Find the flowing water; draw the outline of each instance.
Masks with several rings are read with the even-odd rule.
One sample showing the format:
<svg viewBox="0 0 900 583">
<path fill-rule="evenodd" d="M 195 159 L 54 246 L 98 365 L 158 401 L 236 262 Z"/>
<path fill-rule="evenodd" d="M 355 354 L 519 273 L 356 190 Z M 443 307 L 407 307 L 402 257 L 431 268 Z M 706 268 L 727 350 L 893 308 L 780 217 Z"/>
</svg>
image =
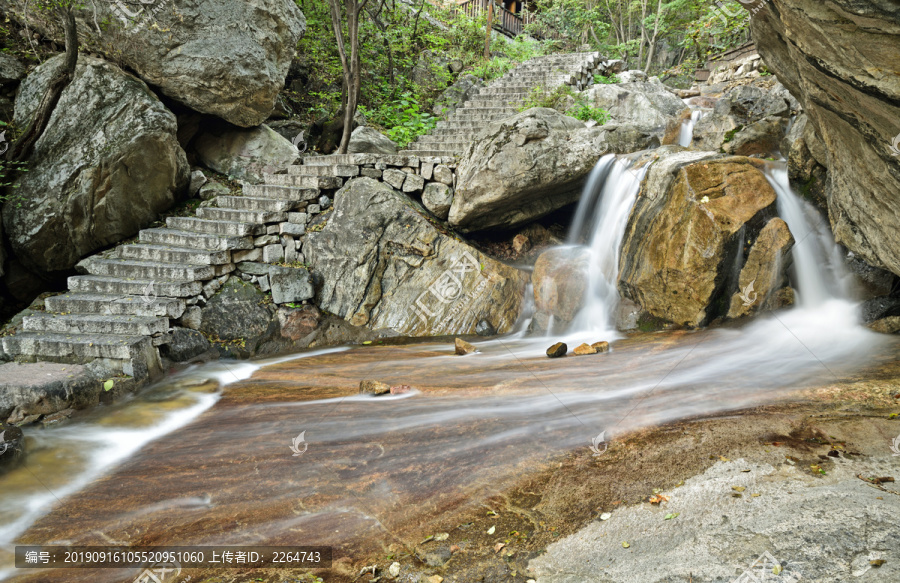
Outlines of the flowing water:
<svg viewBox="0 0 900 583">
<path fill-rule="evenodd" d="M 689 147 L 693 140 L 693 131 L 696 124 L 703 115 L 703 112 L 698 108 L 696 109 L 692 107 L 692 110 L 690 119 L 683 122 L 680 130 L 678 144 L 683 147 Z"/>
<path fill-rule="evenodd" d="M 13 573 L 10 552 L 12 544 L 277 544 L 335 546 L 337 556 L 383 551 L 388 542 L 409 541 L 426 520 L 499 494 L 520 474 L 535 471 L 564 451 L 585 447 L 602 431 L 608 440 L 632 429 L 696 415 L 722 413 L 775 399 L 801 387 L 839 382 L 897 346 L 889 338 L 871 333 L 857 323 L 856 306 L 843 292 L 840 253 L 816 214 L 791 192 L 781 167 L 772 167 L 768 176 L 778 191 L 780 212 L 796 236 L 794 281 L 800 300 L 795 308 L 759 318 L 742 328 L 640 335 L 617 341 L 608 355 L 550 360 L 543 355 L 549 339 L 514 335 L 478 343 L 479 353 L 458 358 L 448 342 L 319 350 L 271 362 L 209 365 L 185 373 L 188 379 L 213 378 L 221 391 L 173 377 L 132 399 L 94 411 L 59 428 L 28 432 L 27 465 L 0 478 L 0 579 L 104 583 L 134 580 L 137 570 L 77 570 Z M 619 247 L 640 176 L 612 156 L 601 160 L 581 204 L 569 244 L 585 240 L 592 256 L 588 305 L 576 326 L 591 333 L 609 332 L 616 302 L 615 285 Z M 416 387 L 410 394 L 377 398 L 357 394 L 358 381 L 371 378 Z M 303 431 L 309 450 L 295 457 L 289 445 Z"/>
</svg>

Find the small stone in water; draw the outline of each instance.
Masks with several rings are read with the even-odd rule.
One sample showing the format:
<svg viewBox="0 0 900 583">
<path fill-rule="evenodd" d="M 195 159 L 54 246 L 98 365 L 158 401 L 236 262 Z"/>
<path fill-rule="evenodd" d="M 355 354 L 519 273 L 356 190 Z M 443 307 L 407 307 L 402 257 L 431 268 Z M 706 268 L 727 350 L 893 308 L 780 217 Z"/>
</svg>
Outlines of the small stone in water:
<svg viewBox="0 0 900 583">
<path fill-rule="evenodd" d="M 496 330 L 494 326 L 486 319 L 482 319 L 477 323 L 476 328 L 476 333 L 480 336 L 492 336 L 496 335 Z"/>
<path fill-rule="evenodd" d="M 404 394 L 410 392 L 412 389 L 412 387 L 408 385 L 399 385 L 395 386 L 390 386 L 390 395 Z"/>
<path fill-rule="evenodd" d="M 607 352 L 609 349 L 609 342 L 605 341 L 601 341 L 592 344 L 591 346 L 594 348 L 597 353 Z"/>
<path fill-rule="evenodd" d="M 553 345 L 547 349 L 546 353 L 548 357 L 553 358 L 557 358 L 565 356 L 568 350 L 568 346 L 564 343 L 560 342 Z"/>
<path fill-rule="evenodd" d="M 388 570 L 390 577 L 395 578 L 399 575 L 401 566 L 398 562 L 393 562 L 390 566 Z"/>
<path fill-rule="evenodd" d="M 380 395 L 390 393 L 391 389 L 391 386 L 382 382 L 371 380 L 362 380 L 359 389 L 360 394 L 367 394 Z"/>
<path fill-rule="evenodd" d="M 465 355 L 470 354 L 476 352 L 476 347 L 472 344 L 460 338 L 455 338 L 455 353 L 458 355 Z"/>
<path fill-rule="evenodd" d="M 512 242 L 513 249 L 517 255 L 519 255 L 530 250 L 532 246 L 530 239 L 526 236 L 522 234 L 517 234 L 514 238 Z"/>
<path fill-rule="evenodd" d="M 573 351 L 575 355 L 587 355 L 596 354 L 597 350 L 590 345 L 585 343 L 576 347 Z"/>
</svg>

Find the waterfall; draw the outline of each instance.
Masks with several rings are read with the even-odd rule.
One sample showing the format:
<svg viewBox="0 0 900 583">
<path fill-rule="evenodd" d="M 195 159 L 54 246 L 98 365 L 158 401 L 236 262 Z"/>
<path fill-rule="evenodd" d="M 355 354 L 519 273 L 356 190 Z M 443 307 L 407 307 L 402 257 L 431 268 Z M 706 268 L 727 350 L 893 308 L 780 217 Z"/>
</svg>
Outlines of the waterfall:
<svg viewBox="0 0 900 583">
<path fill-rule="evenodd" d="M 699 109 L 694 109 L 689 120 L 684 120 L 680 129 L 678 144 L 683 147 L 688 147 L 692 144 L 694 126 L 702 116 L 702 111 Z"/>
<path fill-rule="evenodd" d="M 770 163 L 766 169 L 766 178 L 776 191 L 778 214 L 787 224 L 796 242 L 792 250 L 793 264 L 793 277 L 797 306 L 805 308 L 816 308 L 831 300 L 850 300 L 850 279 L 840 247 L 835 243 L 829 224 L 815 207 L 794 193 L 789 183 L 787 168 L 784 162 Z"/>
<path fill-rule="evenodd" d="M 631 210 L 637 197 L 644 171 L 633 169 L 631 160 L 611 154 L 605 156 L 597 163 L 584 190 L 568 240 L 569 244 L 579 244 L 584 237 L 589 255 L 588 284 L 584 306 L 574 320 L 577 331 L 588 332 L 607 338 L 616 336 L 615 318 L 619 300 L 617 285 L 619 266 L 619 256 Z"/>
</svg>

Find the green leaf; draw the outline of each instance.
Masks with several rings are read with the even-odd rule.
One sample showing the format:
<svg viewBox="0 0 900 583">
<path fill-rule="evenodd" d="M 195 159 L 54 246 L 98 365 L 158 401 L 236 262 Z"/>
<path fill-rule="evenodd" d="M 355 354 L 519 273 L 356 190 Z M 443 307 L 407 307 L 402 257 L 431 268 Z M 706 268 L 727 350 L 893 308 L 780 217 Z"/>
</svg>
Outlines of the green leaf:
<svg viewBox="0 0 900 583">
<path fill-rule="evenodd" d="M 110 380 L 105 381 L 103 385 L 104 391 L 110 391 L 114 386 L 114 380 L 112 379 L 108 379 Z"/>
<path fill-rule="evenodd" d="M 664 520 L 670 520 L 676 518 L 681 513 L 670 513 L 665 516 Z"/>
</svg>

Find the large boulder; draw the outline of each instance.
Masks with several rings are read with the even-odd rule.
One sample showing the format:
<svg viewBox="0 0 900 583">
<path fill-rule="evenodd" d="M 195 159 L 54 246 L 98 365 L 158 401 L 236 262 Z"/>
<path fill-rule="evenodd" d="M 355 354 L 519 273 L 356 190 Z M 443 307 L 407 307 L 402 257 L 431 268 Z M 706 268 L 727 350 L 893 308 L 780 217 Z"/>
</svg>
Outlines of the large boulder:
<svg viewBox="0 0 900 583">
<path fill-rule="evenodd" d="M 594 106 L 603 108 L 609 112 L 611 123 L 630 124 L 653 133 L 661 139 L 670 125 L 682 115 L 684 111 L 689 109 L 682 100 L 675 96 L 660 83 L 645 81 L 637 81 L 617 84 L 597 84 L 584 91 L 588 103 Z"/>
<path fill-rule="evenodd" d="M 252 183 L 262 182 L 264 173 L 280 169 L 294 163 L 299 156 L 299 151 L 289 140 L 265 125 L 248 129 L 235 127 L 228 124 L 214 124 L 211 128 L 204 130 L 195 137 L 193 147 L 197 154 L 200 162 L 206 167 L 236 179 Z"/>
<path fill-rule="evenodd" d="M 142 81 L 105 61 L 81 55 L 73 82 L 65 89 L 44 133 L 37 142 L 26 172 L 17 179 L 15 194 L 3 207 L 3 220 L 10 243 L 18 258 L 30 269 L 45 273 L 71 269 L 83 256 L 133 235 L 153 221 L 187 189 L 190 174 L 187 159 L 176 138 L 176 119 Z M 21 85 L 16 103 L 15 121 L 24 128 L 36 109 L 53 71 L 62 64 L 62 56 L 57 56 L 38 67 Z"/>
<path fill-rule="evenodd" d="M 537 329 L 548 330 L 552 319 L 555 324 L 565 325 L 570 323 L 583 306 L 588 285 L 589 262 L 591 257 L 590 251 L 582 247 L 562 247 L 545 251 L 537 258 L 532 275 L 532 282 L 535 305 L 534 324 Z"/>
<path fill-rule="evenodd" d="M 796 118 L 781 145 L 781 152 L 787 158 L 789 177 L 792 184 L 806 199 L 823 209 L 827 209 L 827 168 L 828 154 L 824 144 L 821 139 L 816 133 L 806 114 L 801 114 Z"/>
<path fill-rule="evenodd" d="M 241 127 L 257 126 L 269 117 L 286 77 L 297 43 L 306 30 L 305 18 L 294 0 L 141 0 L 141 2 L 90 2 L 75 13 L 79 32 L 90 37 L 97 49 L 111 56 L 169 97 L 203 113 L 213 114 Z M 0 0 L 0 10 L 17 18 L 42 34 L 61 43 L 65 37 L 57 18 L 52 12 L 36 10 L 24 0 Z"/>
<path fill-rule="evenodd" d="M 303 251 L 317 278 L 317 306 L 344 318 L 352 324 L 373 329 L 390 328 L 402 334 L 414 336 L 475 334 L 478 323 L 485 319 L 501 333 L 509 331 L 519 316 L 528 274 L 490 258 L 456 238 L 445 234 L 431 223 L 425 210 L 405 195 L 369 177 L 350 180 L 336 195 L 334 210 L 327 226 L 319 232 L 309 233 Z"/>
<path fill-rule="evenodd" d="M 450 224 L 464 231 L 474 231 L 492 228 L 512 228 L 535 220 L 578 199 L 585 179 L 602 155 L 611 152 L 621 153 L 639 150 L 660 141 L 628 125 L 611 125 L 588 128 L 583 122 L 548 108 L 533 108 L 501 121 L 493 122 L 480 132 L 475 141 L 462 156 L 457 170 L 458 184 L 449 215 Z"/>
<path fill-rule="evenodd" d="M 896 3 L 886 0 L 867 2 L 836 0 L 824 3 L 813 0 L 769 0 L 753 15 L 751 25 L 754 38 L 767 65 L 800 102 L 827 151 L 829 217 L 837 240 L 872 264 L 900 275 L 900 159 L 891 150 L 893 141 L 900 132 L 900 76 L 897 70 L 900 16 Z"/>
<path fill-rule="evenodd" d="M 366 126 L 360 126 L 353 131 L 348 145 L 348 153 L 367 153 L 393 155 L 398 153 L 397 145 L 389 138 L 373 128 Z"/>
<path fill-rule="evenodd" d="M 664 147 L 648 172 L 628 224 L 620 257 L 619 291 L 653 317 L 681 326 L 698 327 L 727 314 L 733 294 L 738 288 L 736 267 L 744 265 L 743 250 L 746 241 L 756 241 L 762 228 L 775 213 L 776 194 L 765 178 L 761 161 L 742 157 L 725 157 L 703 152 L 681 151 L 677 148 Z"/>
<path fill-rule="evenodd" d="M 780 144 L 785 135 L 791 111 L 790 103 L 782 92 L 768 90 L 752 85 L 742 85 L 732 89 L 716 102 L 713 111 L 699 120 L 694 127 L 694 136 L 692 145 L 698 149 L 712 151 L 721 151 L 736 155 L 771 154 L 779 150 Z"/>
</svg>

